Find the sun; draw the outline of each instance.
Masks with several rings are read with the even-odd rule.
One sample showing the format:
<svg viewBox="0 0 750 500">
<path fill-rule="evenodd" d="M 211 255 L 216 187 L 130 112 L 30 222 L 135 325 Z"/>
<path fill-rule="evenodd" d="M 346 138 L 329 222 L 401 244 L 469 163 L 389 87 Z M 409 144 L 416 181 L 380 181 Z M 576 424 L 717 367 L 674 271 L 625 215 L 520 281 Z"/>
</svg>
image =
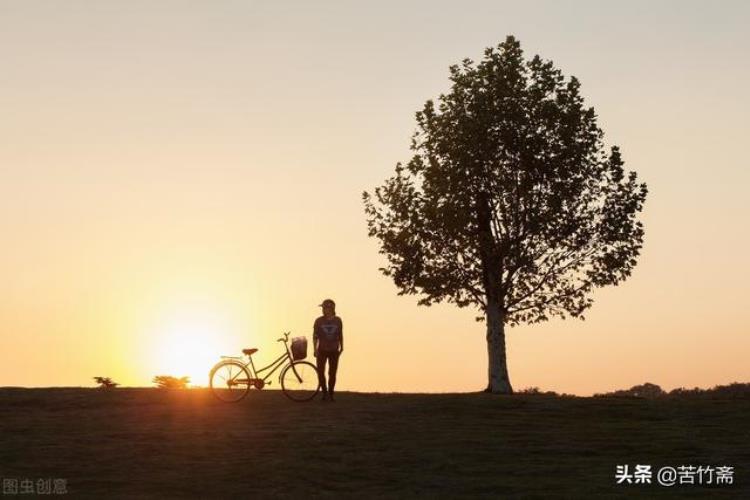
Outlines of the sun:
<svg viewBox="0 0 750 500">
<path fill-rule="evenodd" d="M 227 332 L 221 328 L 218 323 L 204 316 L 185 314 L 168 322 L 155 333 L 156 357 L 156 368 L 160 375 L 171 375 L 177 377 L 189 376 L 191 386 L 208 386 L 208 374 L 212 366 L 218 361 L 221 347 L 224 343 Z"/>
</svg>

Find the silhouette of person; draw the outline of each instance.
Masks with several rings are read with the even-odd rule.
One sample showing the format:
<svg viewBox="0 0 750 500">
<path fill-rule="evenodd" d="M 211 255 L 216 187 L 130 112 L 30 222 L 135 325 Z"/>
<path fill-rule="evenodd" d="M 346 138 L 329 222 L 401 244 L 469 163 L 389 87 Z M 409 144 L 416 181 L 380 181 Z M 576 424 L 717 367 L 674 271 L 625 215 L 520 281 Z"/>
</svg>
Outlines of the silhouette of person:
<svg viewBox="0 0 750 500">
<path fill-rule="evenodd" d="M 315 319 L 313 330 L 313 342 L 319 379 L 323 394 L 323 401 L 334 401 L 334 393 L 339 357 L 343 350 L 343 327 L 341 318 L 335 315 L 335 302 L 330 299 L 325 299 L 321 304 L 323 315 Z M 328 384 L 326 386 L 325 367 L 328 362 Z"/>
</svg>

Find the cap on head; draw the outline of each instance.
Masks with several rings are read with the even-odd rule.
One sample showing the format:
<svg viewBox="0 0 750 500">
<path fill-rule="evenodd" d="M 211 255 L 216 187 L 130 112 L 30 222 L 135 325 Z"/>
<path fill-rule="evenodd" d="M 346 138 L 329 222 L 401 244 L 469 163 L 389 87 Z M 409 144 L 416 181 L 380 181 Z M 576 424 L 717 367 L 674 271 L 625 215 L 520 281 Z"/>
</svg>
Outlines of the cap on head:
<svg viewBox="0 0 750 500">
<path fill-rule="evenodd" d="M 326 299 L 320 304 L 318 305 L 321 307 L 330 307 L 335 309 L 335 302 L 331 299 Z"/>
</svg>

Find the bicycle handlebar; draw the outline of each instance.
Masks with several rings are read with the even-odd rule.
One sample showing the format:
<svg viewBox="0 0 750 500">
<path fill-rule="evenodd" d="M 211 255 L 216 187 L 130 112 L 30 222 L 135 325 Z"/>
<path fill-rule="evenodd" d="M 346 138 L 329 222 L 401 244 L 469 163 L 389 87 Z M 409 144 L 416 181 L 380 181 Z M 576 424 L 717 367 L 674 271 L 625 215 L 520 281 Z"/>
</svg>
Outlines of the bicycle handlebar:
<svg viewBox="0 0 750 500">
<path fill-rule="evenodd" d="M 277 342 L 284 342 L 288 341 L 288 339 L 290 332 L 284 332 L 284 337 L 277 339 Z"/>
</svg>

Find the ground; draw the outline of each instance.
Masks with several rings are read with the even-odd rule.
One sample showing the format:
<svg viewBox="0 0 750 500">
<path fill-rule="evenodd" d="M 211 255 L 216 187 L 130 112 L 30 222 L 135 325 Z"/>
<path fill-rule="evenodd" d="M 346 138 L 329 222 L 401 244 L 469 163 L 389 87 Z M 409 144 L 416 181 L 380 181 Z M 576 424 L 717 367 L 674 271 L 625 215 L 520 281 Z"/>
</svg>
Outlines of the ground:
<svg viewBox="0 0 750 500">
<path fill-rule="evenodd" d="M 64 478 L 70 497 L 131 498 L 199 497 L 203 498 L 376 496 L 383 497 L 466 497 L 561 496 L 565 497 L 602 496 L 687 497 L 711 495 L 750 499 L 750 400 L 655 401 L 617 398 L 559 398 L 532 395 L 340 393 L 335 403 L 292 403 L 276 390 L 253 391 L 247 399 L 233 405 L 218 401 L 205 389 L 167 391 L 155 389 L 24 389 L 0 388 L 0 476 L 4 479 Z M 735 466 L 734 485 L 709 488 L 694 486 L 616 485 L 614 478 L 617 464 Z"/>
</svg>

